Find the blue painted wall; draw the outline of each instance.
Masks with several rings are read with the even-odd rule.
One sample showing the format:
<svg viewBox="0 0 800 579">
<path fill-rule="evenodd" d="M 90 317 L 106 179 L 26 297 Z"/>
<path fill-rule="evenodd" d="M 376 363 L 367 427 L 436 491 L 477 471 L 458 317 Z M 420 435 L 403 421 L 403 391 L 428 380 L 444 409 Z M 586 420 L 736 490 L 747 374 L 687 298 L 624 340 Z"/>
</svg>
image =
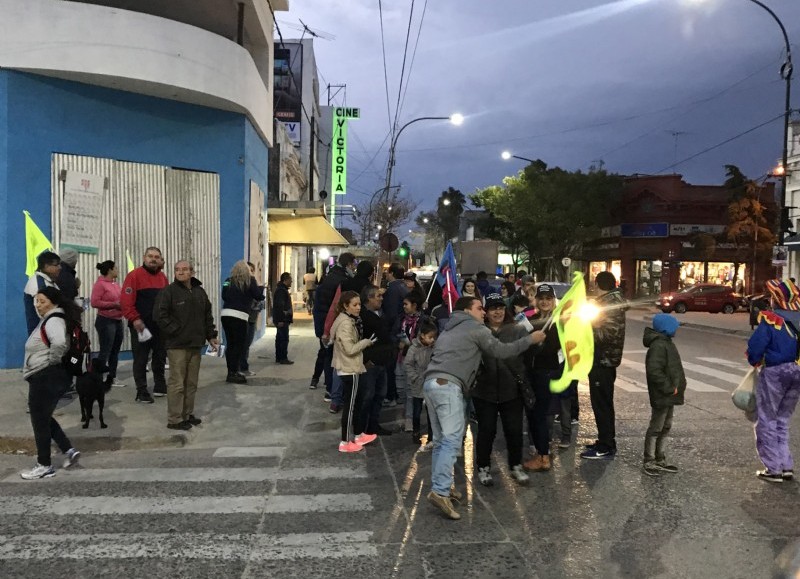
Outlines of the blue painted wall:
<svg viewBox="0 0 800 579">
<path fill-rule="evenodd" d="M 267 147 L 244 115 L 13 71 L 0 70 L 0 225 L 0 337 L 0 368 L 18 367 L 22 364 L 23 346 L 26 339 L 21 290 L 26 280 L 23 209 L 29 210 L 45 233 L 50 237 L 51 155 L 57 153 L 91 156 L 214 172 L 220 175 L 221 273 L 223 280 L 235 261 L 242 259 L 249 206 L 249 183 L 252 179 L 266 192 L 268 152 Z"/>
</svg>

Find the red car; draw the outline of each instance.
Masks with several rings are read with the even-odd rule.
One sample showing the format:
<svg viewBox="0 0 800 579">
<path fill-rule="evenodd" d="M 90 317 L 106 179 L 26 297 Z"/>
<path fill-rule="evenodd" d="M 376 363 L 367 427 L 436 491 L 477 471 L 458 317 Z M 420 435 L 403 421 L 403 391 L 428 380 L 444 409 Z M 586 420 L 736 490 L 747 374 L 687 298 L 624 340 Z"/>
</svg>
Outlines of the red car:
<svg viewBox="0 0 800 579">
<path fill-rule="evenodd" d="M 654 303 L 664 312 L 669 313 L 673 311 L 680 314 L 689 311 L 702 311 L 716 313 L 721 312 L 729 314 L 736 312 L 742 299 L 735 293 L 731 287 L 714 284 L 697 284 L 681 291 L 664 294 Z"/>
</svg>

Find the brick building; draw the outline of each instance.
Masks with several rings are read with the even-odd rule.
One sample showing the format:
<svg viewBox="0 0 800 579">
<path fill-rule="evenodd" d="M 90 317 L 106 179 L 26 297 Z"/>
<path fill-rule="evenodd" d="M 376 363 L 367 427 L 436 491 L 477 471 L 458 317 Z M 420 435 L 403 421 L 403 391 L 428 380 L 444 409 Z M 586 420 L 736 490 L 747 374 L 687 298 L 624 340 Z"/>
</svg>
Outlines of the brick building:
<svg viewBox="0 0 800 579">
<path fill-rule="evenodd" d="M 593 279 L 599 271 L 611 270 L 623 286 L 627 298 L 654 296 L 702 282 L 733 285 L 734 267 L 738 262 L 737 291 L 751 292 L 775 273 L 768 258 L 754 262 L 752 247 L 738 247 L 720 237 L 726 228 L 730 193 L 724 186 L 698 186 L 685 183 L 679 175 L 633 176 L 625 180 L 621 204 L 613 222 L 602 230 L 601 237 L 585 245 L 582 258 L 586 262 L 589 278 Z M 765 204 L 769 216 L 775 215 L 776 207 L 774 185 L 767 182 L 761 189 L 760 201 Z"/>
</svg>

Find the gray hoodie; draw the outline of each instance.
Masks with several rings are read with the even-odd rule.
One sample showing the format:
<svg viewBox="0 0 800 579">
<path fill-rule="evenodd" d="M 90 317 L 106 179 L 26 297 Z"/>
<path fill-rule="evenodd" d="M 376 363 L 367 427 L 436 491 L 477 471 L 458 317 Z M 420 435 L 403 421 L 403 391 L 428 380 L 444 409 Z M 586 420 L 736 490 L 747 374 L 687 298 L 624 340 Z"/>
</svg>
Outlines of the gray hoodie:
<svg viewBox="0 0 800 579">
<path fill-rule="evenodd" d="M 64 310 L 60 308 L 53 308 L 40 322 L 28 338 L 25 345 L 25 359 L 22 378 L 26 379 L 30 376 L 50 366 L 61 365 L 63 356 L 68 350 L 67 334 L 65 320 L 57 317 L 51 319 L 52 315 L 56 313 L 64 314 Z M 43 341 L 41 335 L 41 325 L 45 323 L 44 329 L 50 344 L 49 348 Z"/>
<path fill-rule="evenodd" d="M 499 359 L 511 358 L 520 354 L 531 346 L 530 336 L 526 336 L 512 342 L 504 343 L 493 336 L 491 330 L 464 311 L 454 311 L 447 323 L 445 329 L 436 341 L 432 358 L 425 373 L 425 380 L 443 378 L 460 383 L 463 392 L 468 392 L 474 382 L 484 354 Z"/>
</svg>

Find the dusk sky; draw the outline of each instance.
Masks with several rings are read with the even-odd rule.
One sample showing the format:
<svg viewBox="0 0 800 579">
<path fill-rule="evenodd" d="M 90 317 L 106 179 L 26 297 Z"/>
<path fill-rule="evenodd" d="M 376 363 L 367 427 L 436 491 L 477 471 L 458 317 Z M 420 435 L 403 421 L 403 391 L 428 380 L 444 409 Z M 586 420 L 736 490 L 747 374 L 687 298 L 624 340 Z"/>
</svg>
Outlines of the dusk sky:
<svg viewBox="0 0 800 579">
<path fill-rule="evenodd" d="M 495 0 L 429 0 L 398 124 L 420 117 L 464 113 L 466 120 L 460 128 L 444 122 L 420 122 L 407 129 L 398 142 L 394 181 L 427 208 L 441 191 L 452 185 L 466 193 L 498 182 L 525 166 L 522 160 L 501 161 L 502 150 L 572 170 L 587 169 L 601 160 L 608 171 L 626 174 L 680 173 L 692 184 L 720 184 L 724 179 L 724 164 L 738 164 L 749 177 L 760 177 L 770 170 L 781 157 L 784 84 L 778 73 L 785 54 L 780 29 L 765 10 L 748 0 Z M 290 11 L 277 14 L 284 38 L 299 38 L 298 20 L 336 39 L 314 41 L 324 105 L 326 83 L 347 85 L 347 105 L 361 107 L 362 119 L 350 123 L 349 203 L 360 204 L 384 183 L 388 146 L 389 116 L 383 66 L 378 0 L 291 0 Z M 390 106 L 394 115 L 411 0 L 383 0 Z M 764 0 L 784 22 L 795 53 L 800 39 L 800 3 L 796 0 Z M 772 119 L 776 120 L 728 144 L 686 162 L 680 161 Z M 416 0 L 407 70 L 425 0 Z M 793 104 L 796 109 L 800 88 L 796 86 Z"/>
</svg>

